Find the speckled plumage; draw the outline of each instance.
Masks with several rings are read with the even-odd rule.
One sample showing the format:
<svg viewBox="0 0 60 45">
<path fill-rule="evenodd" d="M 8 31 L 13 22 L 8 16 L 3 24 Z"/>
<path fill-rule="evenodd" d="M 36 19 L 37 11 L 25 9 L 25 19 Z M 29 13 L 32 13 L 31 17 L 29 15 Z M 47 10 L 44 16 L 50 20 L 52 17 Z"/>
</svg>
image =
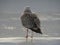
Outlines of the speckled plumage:
<svg viewBox="0 0 60 45">
<path fill-rule="evenodd" d="M 40 21 L 36 14 L 32 13 L 29 7 L 27 7 L 24 12 L 22 16 L 21 17 L 22 25 L 27 28 L 30 29 L 35 32 L 38 33 L 42 34 L 40 27 Z"/>
</svg>

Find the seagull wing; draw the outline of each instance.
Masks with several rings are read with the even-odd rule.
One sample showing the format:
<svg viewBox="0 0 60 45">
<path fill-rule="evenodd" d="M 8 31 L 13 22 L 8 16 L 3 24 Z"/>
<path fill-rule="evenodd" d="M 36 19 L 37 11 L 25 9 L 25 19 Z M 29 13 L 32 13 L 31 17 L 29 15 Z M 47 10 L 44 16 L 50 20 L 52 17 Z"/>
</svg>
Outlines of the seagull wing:
<svg viewBox="0 0 60 45">
<path fill-rule="evenodd" d="M 36 14 L 32 14 L 33 20 L 34 18 L 34 22 L 39 28 L 40 26 L 40 21 Z"/>
</svg>

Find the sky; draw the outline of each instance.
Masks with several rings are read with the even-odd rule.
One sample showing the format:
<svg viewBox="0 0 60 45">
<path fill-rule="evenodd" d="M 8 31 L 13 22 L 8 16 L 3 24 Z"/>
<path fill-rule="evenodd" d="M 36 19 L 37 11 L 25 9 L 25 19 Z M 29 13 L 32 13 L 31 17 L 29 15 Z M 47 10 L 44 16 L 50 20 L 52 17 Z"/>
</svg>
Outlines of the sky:
<svg viewBox="0 0 60 45">
<path fill-rule="evenodd" d="M 30 7 L 33 13 L 34 12 L 35 12 L 41 21 L 41 28 L 43 33 L 48 35 L 44 35 L 46 36 L 58 36 L 56 37 L 60 36 L 60 0 L 0 0 L 0 37 L 9 37 L 20 36 L 24 36 L 25 32 L 26 29 L 22 26 L 20 19 L 22 12 L 23 14 L 24 9 L 26 6 L 30 6 Z M 34 33 L 36 37 L 37 34 Z M 21 32 L 22 32 L 22 33 L 21 34 Z M 29 35 L 30 35 L 30 34 L 29 33 Z"/>
<path fill-rule="evenodd" d="M 50 13 L 48 12 L 53 13 L 59 13 L 60 11 L 60 0 L 0 0 L 0 12 L 5 13 L 3 12 L 8 13 L 18 13 L 19 11 L 19 13 L 23 11 L 24 7 L 29 6 L 31 7 L 32 11 L 37 12 L 46 13 Z"/>
</svg>

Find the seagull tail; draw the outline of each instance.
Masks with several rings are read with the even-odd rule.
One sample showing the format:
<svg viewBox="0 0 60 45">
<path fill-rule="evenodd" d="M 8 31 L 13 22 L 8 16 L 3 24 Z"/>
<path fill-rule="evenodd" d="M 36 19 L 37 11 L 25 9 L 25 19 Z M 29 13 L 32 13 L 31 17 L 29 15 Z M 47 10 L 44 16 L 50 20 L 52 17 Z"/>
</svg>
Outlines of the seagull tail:
<svg viewBox="0 0 60 45">
<path fill-rule="evenodd" d="M 30 28 L 31 30 L 37 33 L 43 34 L 40 28 Z"/>
<path fill-rule="evenodd" d="M 37 29 L 41 35 L 42 34 L 43 34 L 40 28 L 37 28 Z"/>
</svg>

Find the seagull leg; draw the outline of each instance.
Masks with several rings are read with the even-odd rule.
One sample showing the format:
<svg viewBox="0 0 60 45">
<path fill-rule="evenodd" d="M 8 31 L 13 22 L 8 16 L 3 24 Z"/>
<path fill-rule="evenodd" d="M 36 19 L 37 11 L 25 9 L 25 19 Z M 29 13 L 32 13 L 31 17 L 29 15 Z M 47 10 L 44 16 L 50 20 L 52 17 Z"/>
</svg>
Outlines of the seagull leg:
<svg viewBox="0 0 60 45">
<path fill-rule="evenodd" d="M 27 29 L 26 40 L 27 42 L 28 34 L 28 29 Z"/>
<path fill-rule="evenodd" d="M 32 30 L 31 39 L 31 43 L 33 40 L 33 32 Z"/>
<path fill-rule="evenodd" d="M 26 45 L 29 45 L 27 44 L 28 40 L 28 29 L 27 27 L 26 34 Z"/>
</svg>

